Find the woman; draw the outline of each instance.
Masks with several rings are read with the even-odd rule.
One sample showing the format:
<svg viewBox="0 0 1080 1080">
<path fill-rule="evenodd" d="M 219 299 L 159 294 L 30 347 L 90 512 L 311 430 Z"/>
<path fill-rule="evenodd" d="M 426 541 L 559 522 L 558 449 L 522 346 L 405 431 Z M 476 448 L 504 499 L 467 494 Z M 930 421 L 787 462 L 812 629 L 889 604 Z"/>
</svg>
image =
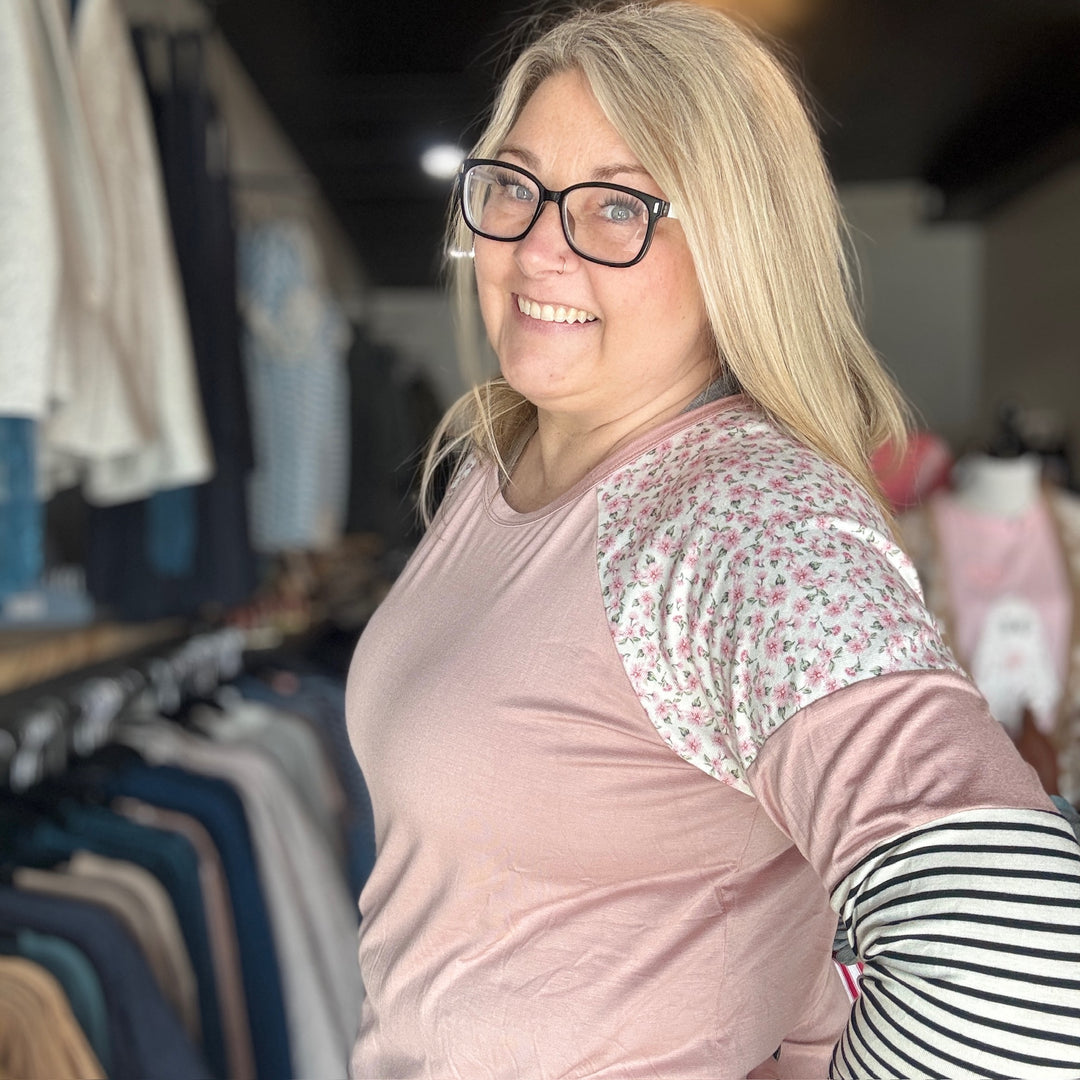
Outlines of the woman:
<svg viewBox="0 0 1080 1080">
<path fill-rule="evenodd" d="M 368 995 L 351 1067 L 355 1077 L 660 1077 L 1001 1075 L 1075 1076 L 1080 1070 L 1080 968 L 1076 965 L 1080 852 L 1072 835 L 938 638 L 907 561 L 893 544 L 866 461 L 878 442 L 903 430 L 897 397 L 858 330 L 846 293 L 835 200 L 810 123 L 780 67 L 752 37 L 718 14 L 677 3 L 578 13 L 525 49 L 506 79 L 488 127 L 460 175 L 453 233 L 502 372 L 453 409 L 429 470 L 449 448 L 461 463 L 426 536 L 360 640 L 349 683 L 349 729 L 375 805 L 378 857 L 362 898 L 361 964 Z M 838 918 L 864 966 L 863 991 L 853 1010 L 830 954 Z"/>
</svg>

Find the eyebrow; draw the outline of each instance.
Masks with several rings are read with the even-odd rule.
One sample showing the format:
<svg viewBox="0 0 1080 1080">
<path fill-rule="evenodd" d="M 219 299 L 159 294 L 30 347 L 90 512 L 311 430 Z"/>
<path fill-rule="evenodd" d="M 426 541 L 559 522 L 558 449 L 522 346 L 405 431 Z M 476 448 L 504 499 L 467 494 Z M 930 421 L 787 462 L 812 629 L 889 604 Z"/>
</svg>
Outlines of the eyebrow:
<svg viewBox="0 0 1080 1080">
<path fill-rule="evenodd" d="M 649 173 L 638 163 L 616 163 L 597 168 L 593 173 L 592 179 L 600 182 L 613 181 L 616 177 L 627 174 L 637 175 L 651 178 Z M 503 145 L 497 152 L 500 157 L 505 154 L 510 154 L 519 158 L 531 172 L 539 172 L 541 163 L 537 157 L 526 149 L 512 145 Z"/>
</svg>

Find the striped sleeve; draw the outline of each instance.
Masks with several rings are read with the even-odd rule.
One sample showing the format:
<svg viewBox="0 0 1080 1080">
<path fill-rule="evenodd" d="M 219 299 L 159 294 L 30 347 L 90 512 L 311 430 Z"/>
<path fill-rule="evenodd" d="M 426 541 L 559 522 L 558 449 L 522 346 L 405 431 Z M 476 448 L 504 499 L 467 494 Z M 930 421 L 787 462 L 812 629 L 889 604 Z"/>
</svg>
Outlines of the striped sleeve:
<svg viewBox="0 0 1080 1080">
<path fill-rule="evenodd" d="M 939 1077 L 1077 1078 L 1080 1074 L 1080 847 L 1067 821 L 1055 814 L 1038 810 L 984 809 L 943 818 L 876 847 L 835 888 L 832 899 L 851 944 L 864 966 L 860 995 L 832 1058 L 832 1078 Z"/>
</svg>

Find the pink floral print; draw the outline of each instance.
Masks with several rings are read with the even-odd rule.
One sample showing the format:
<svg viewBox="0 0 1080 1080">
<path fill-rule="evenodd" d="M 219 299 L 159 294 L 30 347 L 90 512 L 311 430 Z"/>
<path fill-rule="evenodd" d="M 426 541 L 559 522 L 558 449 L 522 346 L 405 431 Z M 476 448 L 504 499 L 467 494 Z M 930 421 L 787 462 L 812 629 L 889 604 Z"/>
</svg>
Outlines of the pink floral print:
<svg viewBox="0 0 1080 1080">
<path fill-rule="evenodd" d="M 751 407 L 740 405 L 680 430 L 607 478 L 598 488 L 598 565 L 601 589 L 613 639 L 629 679 L 658 733 L 683 759 L 750 795 L 746 773 L 767 737 L 806 705 L 843 687 L 881 674 L 926 669 L 958 670 L 925 606 L 913 565 L 891 539 L 874 503 L 846 473 L 778 429 Z"/>
</svg>

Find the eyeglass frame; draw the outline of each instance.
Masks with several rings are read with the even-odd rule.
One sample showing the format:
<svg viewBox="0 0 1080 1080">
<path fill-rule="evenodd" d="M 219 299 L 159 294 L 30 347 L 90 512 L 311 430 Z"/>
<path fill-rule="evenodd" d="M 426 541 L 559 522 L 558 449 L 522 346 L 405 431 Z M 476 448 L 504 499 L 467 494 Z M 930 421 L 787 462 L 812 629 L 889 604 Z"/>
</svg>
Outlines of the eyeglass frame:
<svg viewBox="0 0 1080 1080">
<path fill-rule="evenodd" d="M 560 190 L 549 189 L 532 173 L 518 165 L 497 159 L 469 158 L 463 161 L 458 174 L 456 186 L 456 198 L 466 225 L 474 234 L 493 241 L 513 243 L 524 239 L 535 226 L 547 202 L 553 202 L 558 209 L 563 235 L 568 245 L 579 257 L 596 264 L 613 268 L 627 268 L 637 264 L 644 258 L 650 248 L 657 222 L 662 218 L 678 220 L 672 203 L 632 187 L 608 182 L 581 182 Z M 600 188 L 630 195 L 640 200 L 646 208 L 649 218 L 641 250 L 634 259 L 623 262 L 613 262 L 589 255 L 579 249 L 570 235 L 565 200 L 569 194 L 583 188 Z M 474 226 L 465 208 L 464 183 L 467 173 L 473 168 L 481 165 L 498 166 L 520 174 L 529 179 L 538 188 L 539 196 L 533 216 L 528 225 L 518 235 L 506 237 L 492 235 Z"/>
</svg>

